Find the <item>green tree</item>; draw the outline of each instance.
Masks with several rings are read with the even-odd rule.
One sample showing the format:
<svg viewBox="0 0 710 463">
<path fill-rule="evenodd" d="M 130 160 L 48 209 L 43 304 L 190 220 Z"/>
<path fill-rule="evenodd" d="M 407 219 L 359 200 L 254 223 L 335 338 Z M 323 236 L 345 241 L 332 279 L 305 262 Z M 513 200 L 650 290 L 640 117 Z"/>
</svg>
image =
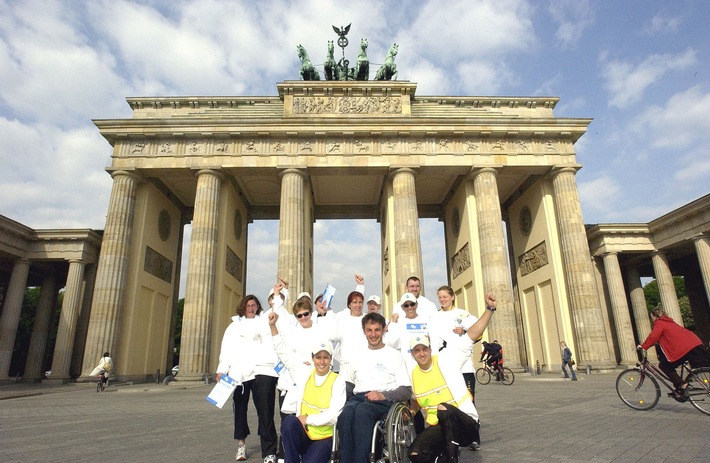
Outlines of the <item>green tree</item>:
<svg viewBox="0 0 710 463">
<path fill-rule="evenodd" d="M 182 325 L 183 313 L 185 298 L 178 299 L 177 308 L 176 323 L 175 327 L 174 336 L 174 344 L 173 365 L 178 365 L 179 360 L 181 337 Z"/>
<path fill-rule="evenodd" d="M 674 276 L 673 278 L 676 294 L 678 298 L 684 326 L 691 328 L 694 327 L 694 320 L 688 297 L 686 291 L 684 278 L 679 276 Z M 655 279 L 644 286 L 644 291 L 648 309 L 649 311 L 659 305 L 661 301 L 658 285 L 657 281 Z"/>
</svg>

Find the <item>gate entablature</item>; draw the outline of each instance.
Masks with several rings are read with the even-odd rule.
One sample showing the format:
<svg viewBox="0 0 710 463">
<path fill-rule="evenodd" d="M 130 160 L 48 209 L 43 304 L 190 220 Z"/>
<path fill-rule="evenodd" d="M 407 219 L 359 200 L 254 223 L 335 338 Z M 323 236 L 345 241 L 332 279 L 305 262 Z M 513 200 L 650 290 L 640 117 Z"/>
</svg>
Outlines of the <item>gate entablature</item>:
<svg viewBox="0 0 710 463">
<path fill-rule="evenodd" d="M 196 185 L 194 172 L 202 168 L 218 168 L 233 177 L 250 205 L 274 212 L 279 202 L 280 172 L 288 168 L 306 168 L 315 194 L 316 217 L 332 217 L 337 206 L 361 208 L 362 216 L 369 216 L 375 202 L 372 195 L 353 193 L 346 202 L 331 194 L 356 176 L 379 178 L 367 187 L 378 189 L 390 168 L 409 167 L 417 170 L 417 190 L 423 204 L 437 203 L 444 198 L 457 176 L 466 175 L 471 166 L 502 166 L 499 184 L 501 198 L 525 181 L 530 173 L 543 174 L 553 165 L 575 165 L 573 143 L 585 132 L 590 119 L 556 119 L 552 114 L 558 99 L 549 97 L 415 97 L 416 84 L 405 81 L 287 81 L 277 85 L 279 97 L 180 97 L 128 98 L 133 111 L 133 119 L 95 121 L 103 136 L 115 146 L 111 169 L 137 170 L 146 178 L 157 177 L 187 208 L 193 204 Z"/>
</svg>

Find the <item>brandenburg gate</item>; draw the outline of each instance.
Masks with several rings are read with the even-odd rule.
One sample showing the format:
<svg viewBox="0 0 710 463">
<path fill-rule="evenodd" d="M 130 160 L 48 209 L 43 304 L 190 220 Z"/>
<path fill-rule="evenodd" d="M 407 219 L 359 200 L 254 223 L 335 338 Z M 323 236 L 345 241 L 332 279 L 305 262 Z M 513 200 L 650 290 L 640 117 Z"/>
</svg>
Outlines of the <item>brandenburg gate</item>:
<svg viewBox="0 0 710 463">
<path fill-rule="evenodd" d="M 417 84 L 407 81 L 288 81 L 277 84 L 278 97 L 175 97 L 129 98 L 133 118 L 94 121 L 114 149 L 109 170 L 114 180 L 97 271 L 81 375 L 86 376 L 103 351 L 110 350 L 124 379 L 143 379 L 169 367 L 180 271 L 187 271 L 180 359 L 180 378 L 198 380 L 216 370 L 221 336 L 246 288 L 247 268 L 248 223 L 262 219 L 279 219 L 278 273 L 290 282 L 293 294 L 313 290 L 313 223 L 320 219 L 375 219 L 379 221 L 383 307 L 389 314 L 409 275 L 427 276 L 422 264 L 419 218 L 438 218 L 444 225 L 449 282 L 457 294 L 457 304 L 476 314 L 481 312 L 484 292 L 494 291 L 500 302 L 488 336 L 506 345 L 506 362 L 513 366 L 559 363 L 559 340 L 567 340 L 580 362 L 604 368 L 612 364 L 575 178 L 578 168 L 573 144 L 584 134 L 591 119 L 554 117 L 555 97 L 528 97 L 415 96 Z M 193 223 L 189 249 L 182 249 L 184 224 Z M 187 269 L 179 269 L 182 253 L 189 252 Z"/>
</svg>

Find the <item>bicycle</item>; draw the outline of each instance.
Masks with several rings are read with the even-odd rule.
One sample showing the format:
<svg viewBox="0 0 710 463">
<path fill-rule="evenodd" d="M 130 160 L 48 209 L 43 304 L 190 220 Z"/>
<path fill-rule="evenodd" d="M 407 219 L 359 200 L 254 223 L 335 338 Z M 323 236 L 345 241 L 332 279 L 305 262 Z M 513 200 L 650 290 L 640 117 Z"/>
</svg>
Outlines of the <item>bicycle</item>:
<svg viewBox="0 0 710 463">
<path fill-rule="evenodd" d="M 616 390 L 621 400 L 628 406 L 636 410 L 649 410 L 656 406 L 661 396 L 659 381 L 670 391 L 668 396 L 680 402 L 690 401 L 693 406 L 706 415 L 710 415 L 710 368 L 706 367 L 691 369 L 687 362 L 682 365 L 680 375 L 683 383 L 688 382 L 687 395 L 679 396 L 676 392 L 671 380 L 656 366 L 649 362 L 645 351 L 643 351 L 641 359 L 636 368 L 631 368 L 623 371 L 616 380 Z"/>
<path fill-rule="evenodd" d="M 108 387 L 108 382 L 109 380 L 107 376 L 106 378 L 106 372 L 104 371 L 100 371 L 96 387 L 97 393 L 105 390 L 106 387 Z"/>
<path fill-rule="evenodd" d="M 513 372 L 508 368 L 497 365 L 494 371 L 488 364 L 484 362 L 483 367 L 477 369 L 475 373 L 476 380 L 482 385 L 486 385 L 491 381 L 491 377 L 495 375 L 496 379 L 505 385 L 512 385 L 515 379 Z"/>
</svg>

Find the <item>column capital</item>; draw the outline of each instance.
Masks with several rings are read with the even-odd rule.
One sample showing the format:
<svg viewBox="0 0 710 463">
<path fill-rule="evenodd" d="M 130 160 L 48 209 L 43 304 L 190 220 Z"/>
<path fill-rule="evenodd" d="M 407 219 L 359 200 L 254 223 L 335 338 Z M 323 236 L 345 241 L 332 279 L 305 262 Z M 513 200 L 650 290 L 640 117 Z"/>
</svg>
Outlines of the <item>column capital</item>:
<svg viewBox="0 0 710 463">
<path fill-rule="evenodd" d="M 67 262 L 70 264 L 74 264 L 72 263 L 86 265 L 87 263 L 88 262 L 82 259 L 72 258 L 70 259 L 66 259 L 66 263 Z"/>
<path fill-rule="evenodd" d="M 651 256 L 658 256 L 665 257 L 666 253 L 660 250 L 656 250 L 658 249 L 651 251 Z"/>
<path fill-rule="evenodd" d="M 307 178 L 308 176 L 306 169 L 292 168 L 287 168 L 279 172 L 279 176 L 282 177 L 287 174 L 291 174 L 290 173 L 299 175 L 303 177 L 303 178 Z"/>
<path fill-rule="evenodd" d="M 601 253 L 601 257 L 612 256 L 618 256 L 619 252 L 617 251 L 609 251 Z"/>
<path fill-rule="evenodd" d="M 579 164 L 573 164 L 571 165 L 562 165 L 554 166 L 550 171 L 548 175 L 553 178 L 562 173 L 571 173 L 574 175 L 583 167 Z"/>
<path fill-rule="evenodd" d="M 199 169 L 195 174 L 196 177 L 200 177 L 200 176 L 209 174 L 214 176 L 220 180 L 224 180 L 224 175 L 220 172 L 219 172 L 218 168 L 208 168 L 204 169 Z"/>
<path fill-rule="evenodd" d="M 470 171 L 468 175 L 469 179 L 475 179 L 479 175 L 485 173 L 492 173 L 495 177 L 499 173 L 501 166 L 489 166 L 485 167 L 473 167 Z"/>
<path fill-rule="evenodd" d="M 115 179 L 118 176 L 126 176 L 136 181 L 136 182 L 140 182 L 143 180 L 142 176 L 138 173 L 134 171 L 122 170 L 113 170 L 115 171 L 110 171 L 110 173 L 111 177 Z"/>
<path fill-rule="evenodd" d="M 695 235 L 690 238 L 694 243 L 701 240 L 706 239 L 710 239 L 710 235 L 701 232 Z"/>
<path fill-rule="evenodd" d="M 392 167 L 390 168 L 389 177 L 391 178 L 395 176 L 400 173 L 409 173 L 415 176 L 416 176 L 418 172 L 417 169 L 416 169 L 409 167 Z"/>
</svg>

